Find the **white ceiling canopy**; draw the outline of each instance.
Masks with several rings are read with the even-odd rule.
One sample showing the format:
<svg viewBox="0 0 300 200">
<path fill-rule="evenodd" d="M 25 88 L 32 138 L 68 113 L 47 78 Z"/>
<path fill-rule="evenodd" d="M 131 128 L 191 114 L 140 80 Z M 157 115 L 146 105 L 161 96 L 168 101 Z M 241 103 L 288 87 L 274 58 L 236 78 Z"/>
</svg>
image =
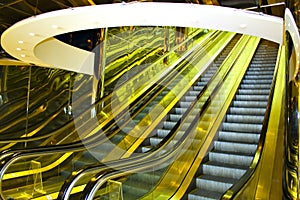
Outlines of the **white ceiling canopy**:
<svg viewBox="0 0 300 200">
<path fill-rule="evenodd" d="M 93 74 L 93 58 L 93 53 L 66 44 L 57 40 L 53 36 L 75 31 L 99 28 L 125 26 L 165 26 L 194 27 L 228 31 L 257 36 L 269 40 L 282 44 L 283 34 L 283 19 L 278 17 L 271 16 L 260 13 L 231 8 L 218 6 L 181 3 L 166 3 L 144 2 L 138 2 L 136 3 L 121 3 L 79 7 L 60 10 L 42 14 L 23 20 L 10 27 L 2 34 L 1 41 L 2 46 L 9 54 L 22 61 L 42 66 L 59 68 L 89 74 Z"/>
</svg>

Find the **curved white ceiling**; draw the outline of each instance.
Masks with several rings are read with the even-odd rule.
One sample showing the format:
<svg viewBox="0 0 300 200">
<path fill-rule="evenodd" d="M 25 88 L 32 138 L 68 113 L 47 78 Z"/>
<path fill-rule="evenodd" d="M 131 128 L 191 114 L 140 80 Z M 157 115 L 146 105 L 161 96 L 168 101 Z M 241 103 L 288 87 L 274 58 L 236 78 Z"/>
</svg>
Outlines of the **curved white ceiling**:
<svg viewBox="0 0 300 200">
<path fill-rule="evenodd" d="M 1 39 L 2 46 L 9 54 L 22 61 L 42 66 L 53 67 L 90 74 L 93 74 L 93 53 L 76 48 L 61 42 L 53 38 L 53 36 L 74 31 L 107 27 L 130 26 L 170 26 L 195 27 L 229 31 L 252 35 L 264 38 L 278 43 L 282 43 L 283 31 L 283 19 L 253 12 L 217 6 L 177 3 L 166 3 L 140 2 L 138 3 L 129 3 L 107 4 L 93 6 L 79 7 L 51 12 L 35 16 L 21 21 L 12 26 L 3 33 Z"/>
</svg>

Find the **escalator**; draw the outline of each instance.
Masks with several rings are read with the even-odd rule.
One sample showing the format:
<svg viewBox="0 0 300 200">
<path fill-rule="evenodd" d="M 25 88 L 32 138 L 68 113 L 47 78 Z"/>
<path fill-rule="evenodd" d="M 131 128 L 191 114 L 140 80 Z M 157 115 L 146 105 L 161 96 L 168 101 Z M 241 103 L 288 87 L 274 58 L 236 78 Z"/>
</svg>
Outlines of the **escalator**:
<svg viewBox="0 0 300 200">
<path fill-rule="evenodd" d="M 180 150 L 185 152 L 168 166 L 164 169 L 158 165 L 166 165 L 160 162 L 164 158 L 160 158 L 156 160 L 131 164 L 132 166 L 119 169 L 119 172 L 111 172 L 113 179 L 121 182 L 123 188 L 122 195 L 128 199 L 136 198 L 143 199 L 169 198 L 200 199 L 220 199 L 225 192 L 235 184 L 239 182 L 243 175 L 248 171 L 257 150 L 257 146 L 261 131 L 268 119 L 264 119 L 267 105 L 270 101 L 269 94 L 275 66 L 278 50 L 278 46 L 271 42 L 262 39 L 258 46 L 247 70 L 240 70 L 241 75 L 232 75 L 241 81 L 232 101 L 224 100 L 230 104 L 226 114 L 216 117 L 221 125 L 214 126 L 215 122 L 210 122 L 212 129 L 216 130 L 216 136 L 202 137 L 204 136 L 196 136 L 203 133 L 202 129 L 207 123 L 208 118 L 203 118 L 187 139 L 191 141 L 192 146 Z M 93 177 L 88 184 L 81 199 L 91 198 L 90 193 L 95 191 L 104 182 L 104 178 L 109 181 L 110 177 L 109 173 L 98 174 Z M 220 102 L 219 98 L 228 99 L 221 91 L 219 96 L 211 107 L 205 114 L 210 115 L 221 108 L 215 106 Z M 243 62 L 242 56 L 234 68 L 239 69 L 239 64 Z M 225 86 L 233 81 L 229 75 Z M 199 147 L 200 142 L 204 140 L 203 146 Z M 100 195 L 105 194 L 99 189 Z M 209 139 L 214 142 L 208 144 Z M 149 172 L 142 172 L 148 168 Z M 209 135 L 213 135 L 208 129 Z M 195 139 L 192 135 L 196 134 Z M 182 133 L 178 131 L 179 136 Z M 237 72 L 233 70 L 233 74 Z M 203 153 L 203 160 L 201 157 Z"/>
<path fill-rule="evenodd" d="M 265 113 L 269 97 L 270 87 L 272 82 L 277 53 L 277 48 L 266 41 L 262 41 L 248 69 L 240 86 L 219 130 L 218 139 L 214 141 L 212 149 L 208 154 L 204 162 L 200 167 L 201 174 L 196 178 L 195 183 L 196 188 L 188 195 L 188 199 L 220 199 L 225 191 L 230 188 L 233 184 L 237 183 L 249 167 L 255 155 L 262 128 Z"/>
</svg>

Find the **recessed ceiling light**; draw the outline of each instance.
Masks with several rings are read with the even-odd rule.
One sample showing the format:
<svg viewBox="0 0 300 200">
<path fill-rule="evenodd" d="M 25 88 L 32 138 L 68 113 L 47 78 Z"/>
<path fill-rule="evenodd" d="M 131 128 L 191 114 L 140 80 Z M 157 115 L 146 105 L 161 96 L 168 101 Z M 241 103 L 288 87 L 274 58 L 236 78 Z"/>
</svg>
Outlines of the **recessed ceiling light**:
<svg viewBox="0 0 300 200">
<path fill-rule="evenodd" d="M 58 25 L 52 25 L 52 28 L 57 29 L 58 29 Z"/>
<path fill-rule="evenodd" d="M 23 44 L 25 42 L 21 40 L 18 41 L 19 44 Z"/>
<path fill-rule="evenodd" d="M 23 49 L 20 48 L 16 48 L 16 50 L 21 51 Z"/>
<path fill-rule="evenodd" d="M 35 33 L 31 33 L 33 32 L 29 33 L 30 36 L 35 36 Z"/>
<path fill-rule="evenodd" d="M 24 54 L 19 55 L 24 58 L 25 57 L 27 56 Z"/>
</svg>

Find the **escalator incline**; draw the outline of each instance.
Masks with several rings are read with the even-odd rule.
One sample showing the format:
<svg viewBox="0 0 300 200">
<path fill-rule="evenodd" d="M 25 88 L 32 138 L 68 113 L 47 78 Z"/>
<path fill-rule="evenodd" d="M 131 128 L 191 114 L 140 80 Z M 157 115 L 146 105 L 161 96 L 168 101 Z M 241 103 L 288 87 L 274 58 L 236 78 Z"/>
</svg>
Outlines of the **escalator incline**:
<svg viewBox="0 0 300 200">
<path fill-rule="evenodd" d="M 255 154 L 260 136 L 267 104 L 276 61 L 277 49 L 274 45 L 270 45 L 270 41 L 262 40 L 255 54 L 229 109 L 219 130 L 218 137 L 213 143 L 213 147 L 206 157 L 204 163 L 202 163 L 199 169 L 199 174 L 194 183 L 195 187 L 188 195 L 188 199 L 194 200 L 205 199 L 220 199 L 225 192 L 243 176 L 251 164 Z"/>
</svg>

